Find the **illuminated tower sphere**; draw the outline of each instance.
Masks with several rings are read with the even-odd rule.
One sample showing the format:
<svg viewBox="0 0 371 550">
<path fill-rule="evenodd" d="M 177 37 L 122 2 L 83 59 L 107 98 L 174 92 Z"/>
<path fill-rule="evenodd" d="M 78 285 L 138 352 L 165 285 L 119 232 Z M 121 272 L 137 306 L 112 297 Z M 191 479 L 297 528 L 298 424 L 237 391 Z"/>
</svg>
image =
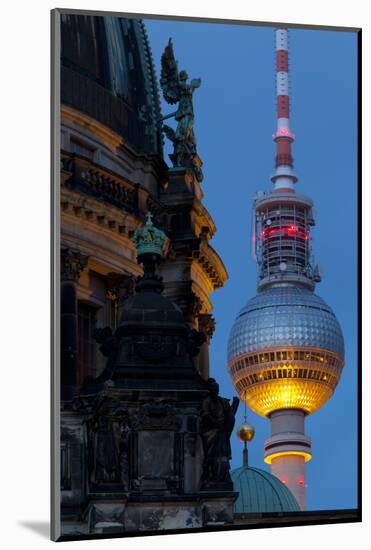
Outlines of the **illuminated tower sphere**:
<svg viewBox="0 0 371 550">
<path fill-rule="evenodd" d="M 311 440 L 303 434 L 305 416 L 318 410 L 332 395 L 339 381 L 344 362 L 344 346 L 341 328 L 331 308 L 314 292 L 315 284 L 320 281 L 319 268 L 312 263 L 310 229 L 315 223 L 312 199 L 297 194 L 294 187 L 297 179 L 293 171 L 291 145 L 295 137 L 290 128 L 288 84 L 288 49 L 287 30 L 279 27 L 276 31 L 277 130 L 273 137 L 277 146 L 276 169 L 271 179 L 274 185 L 272 193 L 257 193 L 254 202 L 255 215 L 254 232 L 255 250 L 258 266 L 258 292 L 239 313 L 231 331 L 228 346 L 228 368 L 234 384 L 240 396 L 253 411 L 271 420 L 271 437 L 266 440 L 264 459 L 271 467 L 271 472 L 287 485 L 304 511 L 306 506 L 305 462 L 311 459 Z"/>
</svg>

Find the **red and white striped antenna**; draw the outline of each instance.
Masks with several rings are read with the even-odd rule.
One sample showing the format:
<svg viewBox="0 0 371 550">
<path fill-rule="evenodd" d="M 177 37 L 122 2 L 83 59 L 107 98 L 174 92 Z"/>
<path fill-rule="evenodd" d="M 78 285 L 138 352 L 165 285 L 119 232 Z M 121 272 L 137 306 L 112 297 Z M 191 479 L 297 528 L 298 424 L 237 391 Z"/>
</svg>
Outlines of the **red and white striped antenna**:
<svg viewBox="0 0 371 550">
<path fill-rule="evenodd" d="M 290 108 L 289 85 L 288 29 L 280 27 L 276 29 L 275 33 L 276 41 L 276 84 L 277 106 L 277 130 L 272 136 L 277 145 L 276 164 L 276 169 L 271 179 L 274 184 L 274 189 L 284 191 L 294 191 L 294 183 L 298 180 L 293 171 L 293 159 L 291 153 L 291 145 L 295 138 L 290 126 Z"/>
</svg>

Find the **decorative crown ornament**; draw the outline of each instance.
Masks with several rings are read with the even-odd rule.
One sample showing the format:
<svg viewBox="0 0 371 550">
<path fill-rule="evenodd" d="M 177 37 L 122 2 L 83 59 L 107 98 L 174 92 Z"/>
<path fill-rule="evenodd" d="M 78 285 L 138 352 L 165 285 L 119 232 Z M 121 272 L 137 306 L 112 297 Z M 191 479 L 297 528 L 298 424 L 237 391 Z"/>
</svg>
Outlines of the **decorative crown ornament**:
<svg viewBox="0 0 371 550">
<path fill-rule="evenodd" d="M 255 428 L 250 424 L 245 421 L 245 422 L 238 427 L 237 431 L 237 435 L 240 440 L 245 443 L 250 442 L 254 438 L 255 432 Z"/>
<path fill-rule="evenodd" d="M 154 254 L 161 257 L 165 256 L 169 241 L 164 232 L 153 225 L 151 212 L 148 211 L 146 215 L 146 224 L 141 228 L 136 230 L 133 237 L 133 240 L 136 246 L 137 252 L 137 257 L 138 257 L 144 254 Z"/>
</svg>

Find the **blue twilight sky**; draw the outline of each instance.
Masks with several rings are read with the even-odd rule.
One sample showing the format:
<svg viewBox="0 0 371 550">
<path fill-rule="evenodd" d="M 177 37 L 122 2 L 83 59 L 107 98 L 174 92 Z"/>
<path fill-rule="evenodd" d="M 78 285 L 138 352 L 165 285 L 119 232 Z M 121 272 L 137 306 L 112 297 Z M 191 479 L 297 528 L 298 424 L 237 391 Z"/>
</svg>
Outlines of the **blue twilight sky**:
<svg viewBox="0 0 371 550">
<path fill-rule="evenodd" d="M 345 370 L 332 399 L 319 411 L 306 420 L 306 434 L 312 438 L 313 458 L 307 465 L 308 510 L 353 508 L 357 506 L 357 228 L 356 204 L 357 200 L 357 33 L 300 29 L 289 31 L 289 50 L 291 102 L 291 125 L 296 136 L 293 151 L 296 172 L 299 178 L 296 190 L 313 198 L 317 212 L 317 225 L 312 233 L 315 258 L 323 268 L 323 280 L 315 290 L 334 310 L 343 329 L 346 349 Z M 271 135 L 275 129 L 275 75 L 274 28 L 270 27 L 145 20 L 158 76 L 162 51 L 171 35 L 180 69 L 185 68 L 191 78 L 201 77 L 202 85 L 194 94 L 195 128 L 199 154 L 204 163 L 204 203 L 215 220 L 218 230 L 211 243 L 224 261 L 230 280 L 212 296 L 216 328 L 211 347 L 211 374 L 219 380 L 222 396 L 232 397 L 235 393 L 226 368 L 227 343 L 230 330 L 238 312 L 256 292 L 257 272 L 250 248 L 250 233 L 253 195 L 258 190 L 271 191 L 270 176 L 274 169 L 275 150 Z M 247 416 L 257 430 L 249 451 L 249 461 L 252 466 L 269 469 L 263 461 L 263 441 L 269 436 L 270 422 L 250 412 Z M 242 459 L 242 444 L 232 435 L 232 467 L 240 466 Z M 241 402 L 236 423 L 243 420 L 244 406 Z M 171 112 L 174 107 L 162 102 L 163 114 Z"/>
</svg>

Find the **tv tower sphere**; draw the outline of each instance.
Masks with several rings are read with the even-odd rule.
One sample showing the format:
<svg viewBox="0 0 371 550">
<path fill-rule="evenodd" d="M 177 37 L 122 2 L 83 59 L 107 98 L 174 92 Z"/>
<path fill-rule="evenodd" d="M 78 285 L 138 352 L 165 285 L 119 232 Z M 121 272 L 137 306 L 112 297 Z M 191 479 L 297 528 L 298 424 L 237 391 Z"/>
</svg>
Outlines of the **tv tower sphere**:
<svg viewBox="0 0 371 550">
<path fill-rule="evenodd" d="M 240 311 L 231 330 L 228 346 L 228 369 L 240 397 L 255 412 L 271 420 L 272 435 L 266 440 L 264 460 L 271 465 L 271 472 L 284 482 L 295 496 L 302 510 L 306 508 L 305 462 L 311 459 L 311 441 L 304 433 L 304 417 L 318 410 L 332 395 L 339 381 L 344 363 L 344 345 L 342 331 L 333 311 L 314 291 L 315 286 L 321 279 L 319 269 L 312 260 L 310 229 L 316 224 L 312 200 L 295 192 L 297 178 L 293 171 L 291 145 L 295 137 L 290 128 L 288 82 L 288 34 L 286 28 L 277 28 L 276 35 L 277 129 L 273 136 L 277 149 L 275 172 L 271 178 L 275 188 L 269 193 L 257 193 L 254 202 L 255 217 L 253 238 L 258 266 L 258 293 Z"/>
<path fill-rule="evenodd" d="M 230 335 L 228 349 L 228 366 L 235 386 L 242 398 L 255 413 L 266 416 L 279 409 L 293 408 L 302 409 L 307 414 L 317 411 L 331 396 L 339 380 L 343 366 L 344 344 L 340 326 L 331 308 L 318 296 L 308 289 L 297 285 L 279 283 L 264 290 L 248 302 L 238 315 Z"/>
</svg>

